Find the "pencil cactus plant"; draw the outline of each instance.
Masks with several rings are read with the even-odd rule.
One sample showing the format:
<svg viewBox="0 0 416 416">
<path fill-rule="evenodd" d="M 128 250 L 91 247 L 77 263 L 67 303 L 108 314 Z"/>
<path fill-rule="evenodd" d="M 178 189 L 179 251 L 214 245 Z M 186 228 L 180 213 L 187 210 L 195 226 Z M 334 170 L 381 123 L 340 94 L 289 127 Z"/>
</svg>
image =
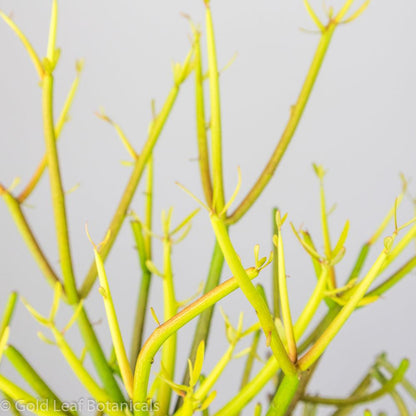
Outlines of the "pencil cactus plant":
<svg viewBox="0 0 416 416">
<path fill-rule="evenodd" d="M 31 180 L 17 193 L 18 184 L 0 185 L 0 194 L 29 250 L 54 292 L 49 313 L 46 317 L 21 296 L 21 301 L 35 320 L 41 340 L 59 350 L 69 366 L 59 371 L 73 371 L 93 401 L 97 414 L 122 415 L 168 415 L 185 416 L 200 412 L 205 415 L 227 416 L 241 414 L 273 380 L 273 393 L 268 401 L 255 406 L 254 415 L 288 415 L 303 407 L 303 415 L 315 415 L 322 406 L 331 409 L 334 415 L 356 414 L 357 407 L 389 394 L 401 415 L 410 415 L 415 408 L 416 390 L 405 376 L 410 362 L 405 358 L 397 367 L 390 363 L 385 355 L 379 355 L 350 396 L 339 399 L 308 394 L 308 383 L 322 356 L 352 314 L 370 306 L 416 267 L 416 255 L 402 261 L 400 256 L 416 237 L 416 224 L 411 217 L 403 224 L 398 224 L 397 211 L 407 191 L 404 179 L 403 189 L 380 226 L 362 248 L 351 272 L 346 276 L 337 269 L 343 258 L 350 224 L 347 220 L 334 245 L 331 241 L 328 212 L 324 189 L 324 167 L 313 165 L 319 180 L 323 250 L 318 248 L 308 231 L 290 226 L 313 265 L 317 283 L 298 317 L 293 312 L 289 303 L 294 296 L 287 288 L 283 230 L 289 229 L 287 215 L 273 208 L 271 254 L 254 244 L 254 259 L 243 260 L 239 257 L 229 231 L 251 208 L 271 179 L 295 133 L 335 31 L 342 25 L 358 18 L 368 5 L 368 0 L 353 11 L 353 0 L 348 0 L 337 10 L 329 8 L 327 22 L 321 22 L 308 2 L 304 0 L 306 9 L 320 34 L 320 40 L 299 95 L 286 126 L 266 166 L 251 189 L 231 211 L 240 191 L 241 175 L 238 170 L 237 186 L 229 199 L 225 197 L 223 165 L 220 87 L 211 3 L 205 0 L 205 30 L 191 22 L 191 47 L 183 62 L 173 64 L 173 85 L 160 111 L 154 109 L 145 144 L 140 150 L 135 149 L 120 126 L 102 111 L 96 115 L 114 127 L 131 158 L 131 174 L 102 242 L 95 244 L 86 229 L 94 259 L 84 280 L 76 279 L 73 266 L 76 259 L 71 249 L 66 200 L 61 180 L 65 170 L 60 164 L 58 139 L 65 124 L 77 90 L 83 62 L 76 62 L 76 75 L 60 115 L 54 116 L 55 69 L 59 62 L 60 52 L 56 45 L 57 33 L 58 1 L 53 0 L 46 57 L 42 58 L 33 47 L 21 28 L 4 12 L 0 12 L 1 18 L 17 35 L 26 49 L 38 75 L 41 95 L 45 154 Z M 162 212 L 162 235 L 154 232 L 153 209 L 153 152 L 183 84 L 193 79 L 195 91 L 196 137 L 199 152 L 198 161 L 202 192 L 188 189 L 186 184 L 179 184 L 185 198 L 193 198 L 197 208 L 176 224 L 172 209 Z M 16 384 L 4 374 L 0 374 L 0 390 L 4 397 L 1 407 L 18 416 L 26 411 L 43 416 L 83 414 L 79 404 L 70 397 L 60 398 L 13 343 L 13 332 L 20 330 L 11 323 L 19 295 L 13 292 L 4 306 L 0 329 L 0 357 L 11 362 L 26 383 Z M 117 283 L 106 273 L 105 262 L 123 224 L 129 220 L 140 263 L 141 281 L 131 345 L 128 350 L 111 291 Z M 173 272 L 172 251 L 188 234 L 193 220 L 197 214 L 209 219 L 216 241 L 207 277 L 201 294 L 185 302 L 178 301 L 175 288 L 177 282 Z M 24 206 L 45 172 L 49 176 L 60 270 L 55 269 L 36 238 Z M 237 322 L 223 313 L 229 347 L 211 368 L 204 361 L 208 338 L 223 332 L 210 324 L 214 306 L 234 291 L 241 291 L 256 313 L 257 321 L 247 325 L 241 314 Z M 101 344 L 87 312 L 88 298 L 98 278 L 112 344 L 110 357 Z M 217 382 L 228 365 L 239 356 L 244 364 L 239 391 L 232 395 L 216 389 Z M 148 302 L 152 279 L 162 278 L 162 305 L 155 307 Z M 144 213 L 141 217 L 133 211 L 132 200 L 141 181 L 145 181 Z M 85 346 L 83 352 L 75 351 L 67 337 L 68 330 L 75 331 L 77 326 Z M 197 324 L 192 342 L 178 338 L 179 330 L 196 318 Z M 178 349 L 190 349 L 187 368 L 183 380 L 177 364 Z M 70 319 L 62 328 L 57 319 L 61 303 L 74 310 Z M 370 250 L 381 237 L 385 243 L 372 265 L 365 264 Z M 161 240 L 162 266 L 156 264 L 152 242 Z M 220 279 L 225 262 L 232 275 L 221 284 Z M 207 71 L 203 65 L 202 38 L 206 37 Z M 154 329 L 146 340 L 144 327 L 153 320 Z M 87 354 L 92 361 L 96 372 L 90 371 L 84 361 Z M 252 339 L 248 348 L 240 349 L 240 342 L 248 337 Z M 262 342 L 269 353 L 264 360 L 258 348 Z M 261 360 L 261 369 L 253 375 L 253 362 Z M 272 270 L 272 281 L 267 283 L 264 269 Z M 223 406 L 216 405 L 218 395 L 224 395 Z M 408 399 L 399 394 L 397 386 L 404 388 Z M 322 317 L 318 310 L 323 304 L 327 310 Z M 392 221 L 393 233 L 387 233 L 386 228 Z M 204 96 L 206 83 L 209 97 Z M 156 313 L 163 308 L 163 316 Z"/>
</svg>

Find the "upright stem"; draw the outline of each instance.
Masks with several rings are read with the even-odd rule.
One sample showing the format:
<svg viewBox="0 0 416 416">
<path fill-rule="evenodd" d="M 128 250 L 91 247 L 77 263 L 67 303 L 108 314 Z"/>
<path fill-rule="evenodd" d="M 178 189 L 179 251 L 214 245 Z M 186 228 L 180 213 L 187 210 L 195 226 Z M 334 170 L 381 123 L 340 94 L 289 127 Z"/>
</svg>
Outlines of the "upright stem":
<svg viewBox="0 0 416 416">
<path fill-rule="evenodd" d="M 125 402 L 125 399 L 115 378 L 113 372 L 101 347 L 96 334 L 91 324 L 84 306 L 78 316 L 77 323 L 86 346 L 98 375 L 102 381 L 105 389 L 109 396 L 115 401 L 119 403 Z"/>
<path fill-rule="evenodd" d="M 221 117 L 220 95 L 219 82 L 219 74 L 217 62 L 216 48 L 212 16 L 209 1 L 206 1 L 206 21 L 207 39 L 208 61 L 208 70 L 210 94 L 211 112 L 211 120 L 210 124 L 211 128 L 212 150 L 213 180 L 213 202 L 212 207 L 216 212 L 220 213 L 224 206 L 223 172 L 222 161 L 222 140 Z"/>
<path fill-rule="evenodd" d="M 46 72 L 42 80 L 42 92 L 43 114 L 44 131 L 47 157 L 54 214 L 60 261 L 63 277 L 65 291 L 70 304 L 74 304 L 78 301 L 78 297 L 74 275 L 73 271 L 66 213 L 65 200 L 62 184 L 56 142 L 53 115 L 53 74 Z"/>
<path fill-rule="evenodd" d="M 146 253 L 144 239 L 142 232 L 141 224 L 137 221 L 133 221 L 131 224 L 136 245 L 138 252 L 141 270 L 141 280 L 134 323 L 132 339 L 130 361 L 132 366 L 134 366 L 143 341 L 143 333 L 147 308 L 148 296 L 150 288 L 151 274 L 146 266 L 146 262 L 148 259 Z"/>
<path fill-rule="evenodd" d="M 163 243 L 164 261 L 163 287 L 164 313 L 165 322 L 175 316 L 177 312 L 178 306 L 175 296 L 173 281 L 173 277 L 171 261 L 171 244 L 170 237 L 166 236 Z M 166 341 L 163 346 L 161 363 L 163 376 L 167 379 L 173 381 L 174 377 L 176 356 L 177 338 L 177 334 L 173 333 Z M 159 388 L 157 399 L 159 406 L 157 414 L 160 416 L 164 416 L 169 414 L 169 410 L 172 391 L 171 387 L 166 383 L 162 382 Z"/>
<path fill-rule="evenodd" d="M 6 306 L 0 321 L 0 339 L 2 338 L 3 334 L 6 329 L 10 324 L 15 308 L 18 298 L 18 296 L 16 292 L 12 292 L 9 296 L 7 301 Z"/>
<path fill-rule="evenodd" d="M 266 414 L 266 416 L 285 416 L 286 412 L 289 407 L 298 387 L 300 380 L 298 375 L 291 375 L 293 376 L 286 375 L 283 379 L 275 396 L 274 397 Z"/>
<path fill-rule="evenodd" d="M 273 244 L 273 257 L 274 261 L 272 263 L 272 282 L 273 304 L 273 313 L 275 318 L 281 318 L 280 303 L 279 280 L 278 263 L 279 265 L 278 251 L 277 246 Z M 273 207 L 272 214 L 273 232 L 273 236 L 278 235 L 279 231 L 275 220 L 278 209 Z"/>
<path fill-rule="evenodd" d="M 247 195 L 232 214 L 227 218 L 227 223 L 231 224 L 237 222 L 249 209 L 255 202 L 271 179 L 285 152 L 296 130 L 314 85 L 334 32 L 336 26 L 335 22 L 331 21 L 323 32 L 313 60 L 296 103 L 292 108 L 290 117 L 285 129 L 269 161 L 260 176 Z"/>
<path fill-rule="evenodd" d="M 204 92 L 203 88 L 204 82 L 202 63 L 202 55 L 200 41 L 200 34 L 197 32 L 195 43 L 195 66 L 194 70 L 195 76 L 195 99 L 196 115 L 197 135 L 197 139 L 199 154 L 198 158 L 199 162 L 201 180 L 205 198 L 208 206 L 212 206 L 212 187 L 207 138 L 207 130 L 205 114 Z"/>
<path fill-rule="evenodd" d="M 214 305 L 200 314 L 193 338 L 191 350 L 189 357 L 191 363 L 195 361 L 196 354 L 201 341 L 205 342 L 205 348 L 207 348 L 208 340 L 212 317 L 214 310 Z M 217 287 L 219 283 L 224 262 L 224 257 L 217 241 L 215 243 L 208 275 L 203 291 L 204 295 L 208 293 L 216 287 Z M 189 384 L 189 372 L 186 368 L 184 375 L 182 384 L 187 385 Z M 181 404 L 182 401 L 179 397 L 175 407 L 176 411 Z"/>
<path fill-rule="evenodd" d="M 151 274 L 146 265 L 146 261 L 151 259 L 151 254 L 152 250 L 151 243 L 152 238 L 150 234 L 143 235 L 141 224 L 137 221 L 133 221 L 131 225 L 139 257 L 140 266 L 142 275 L 136 309 L 131 346 L 130 362 L 133 369 L 138 356 L 143 340 L 143 333 L 148 307 L 147 309 L 151 280 Z M 146 190 L 145 221 L 148 231 L 152 229 L 153 184 L 153 157 L 150 156 L 147 166 L 147 185 Z"/>
<path fill-rule="evenodd" d="M 386 259 L 388 253 L 388 249 L 384 249 L 377 259 L 374 264 L 365 277 L 357 287 L 354 293 L 345 305 L 332 321 L 320 337 L 314 344 L 312 348 L 298 361 L 299 368 L 306 371 L 319 357 L 339 331 L 351 314 L 355 309 L 360 301 L 364 296 L 370 286 L 378 275 Z"/>
<path fill-rule="evenodd" d="M 66 295 L 69 303 L 75 306 L 79 300 L 79 296 L 77 291 L 73 272 L 66 215 L 65 200 L 61 179 L 60 169 L 57 150 L 53 117 L 53 74 L 46 72 L 42 81 L 42 93 L 43 115 L 47 160 L 49 170 L 52 198 L 60 259 Z M 84 309 L 83 308 L 78 318 L 78 322 L 84 340 L 99 374 L 103 381 L 108 392 L 112 394 L 114 399 L 123 402 L 124 398 L 110 368 L 96 336 Z"/>
<path fill-rule="evenodd" d="M 278 333 L 271 313 L 264 299 L 256 289 L 247 275 L 229 238 L 227 229 L 222 220 L 217 215 L 211 214 L 211 223 L 219 244 L 226 260 L 231 271 L 238 281 L 240 287 L 246 297 L 256 311 L 259 320 L 266 337 L 268 345 L 270 345 L 274 355 L 279 362 L 285 374 L 296 374 L 297 370 L 287 353 Z"/>
</svg>

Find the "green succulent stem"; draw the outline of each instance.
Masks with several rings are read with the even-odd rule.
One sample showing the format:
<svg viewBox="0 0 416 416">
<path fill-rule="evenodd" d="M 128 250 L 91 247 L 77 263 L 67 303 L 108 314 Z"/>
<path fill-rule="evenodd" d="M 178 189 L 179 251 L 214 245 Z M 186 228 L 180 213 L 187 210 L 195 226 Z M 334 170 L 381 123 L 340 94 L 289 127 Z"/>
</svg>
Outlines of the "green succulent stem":
<svg viewBox="0 0 416 416">
<path fill-rule="evenodd" d="M 144 403 L 147 399 L 147 390 L 151 366 L 153 363 L 153 359 L 156 354 L 165 341 L 173 334 L 193 319 L 239 287 L 237 279 L 234 277 L 217 286 L 209 292 L 183 309 L 170 319 L 158 327 L 147 340 L 140 352 L 136 365 L 134 375 L 134 392 L 133 401 L 136 403 Z M 250 279 L 257 277 L 258 271 L 251 267 L 247 272 Z M 146 410 L 138 410 L 134 416 L 147 415 Z"/>
<path fill-rule="evenodd" d="M 214 311 L 214 305 L 201 313 L 199 316 L 194 335 L 191 350 L 188 358 L 194 363 L 196 355 L 199 346 L 202 340 L 207 347 L 208 342 L 213 313 Z M 208 274 L 203 291 L 204 295 L 208 293 L 219 285 L 219 284 L 224 263 L 224 257 L 217 241 L 215 241 L 214 249 L 212 255 L 210 266 Z M 189 371 L 186 369 L 184 373 L 182 384 L 187 385 L 189 384 Z M 178 410 L 183 400 L 179 396 L 174 410 Z"/>
<path fill-rule="evenodd" d="M 358 286 L 353 294 L 345 305 L 335 317 L 319 338 L 305 355 L 301 357 L 298 363 L 300 370 L 306 370 L 316 361 L 339 331 L 355 309 L 362 298 L 364 297 L 370 286 L 377 277 L 388 255 L 389 251 L 386 247 L 379 256 L 367 274 Z"/>
<path fill-rule="evenodd" d="M 50 264 L 38 242 L 23 212 L 20 204 L 17 199 L 13 197 L 13 195 L 0 185 L 0 194 L 3 198 L 15 223 L 18 230 L 36 263 L 50 285 L 52 287 L 54 287 L 55 283 L 60 281 L 58 276 Z"/>
<path fill-rule="evenodd" d="M 391 392 L 394 388 L 402 379 L 409 366 L 408 360 L 402 360 L 401 364 L 395 372 L 391 379 L 387 381 L 383 384 L 381 388 L 371 393 L 362 395 L 357 397 L 351 396 L 353 397 L 339 399 L 337 398 L 327 398 L 316 396 L 305 396 L 301 399 L 306 402 L 317 403 L 323 405 L 342 407 L 360 404 L 373 401 Z"/>
<path fill-rule="evenodd" d="M 172 252 L 172 244 L 169 236 L 168 235 L 164 237 L 163 246 L 163 255 L 164 261 L 163 284 L 164 314 L 165 322 L 168 321 L 177 314 L 178 306 L 175 296 L 171 258 Z M 177 345 L 177 334 L 175 332 L 163 343 L 161 363 L 163 376 L 168 380 L 173 380 L 175 372 L 176 353 Z M 170 386 L 162 381 L 158 391 L 157 400 L 159 404 L 158 415 L 163 416 L 170 413 L 169 412 L 172 390 Z"/>
<path fill-rule="evenodd" d="M 71 86 L 65 102 L 60 114 L 58 120 L 55 125 L 55 136 L 56 140 L 58 140 L 65 124 L 68 120 L 70 110 L 76 93 L 78 89 L 82 67 L 82 62 L 77 62 L 77 74 Z M 36 170 L 32 176 L 29 182 L 20 194 L 18 195 L 17 200 L 22 203 L 26 200 L 35 189 L 45 170 L 47 165 L 47 155 L 45 154 L 42 158 Z"/>
<path fill-rule="evenodd" d="M 295 105 L 292 106 L 289 120 L 276 147 L 269 160 L 256 182 L 246 196 L 234 211 L 227 219 L 228 224 L 234 223 L 241 219 L 244 214 L 249 210 L 261 194 L 273 176 L 295 133 L 315 83 L 333 35 L 337 25 L 335 21 L 331 21 L 327 26 L 322 34 L 317 48 L 307 75 Z"/>
<path fill-rule="evenodd" d="M 0 322 L 0 339 L 1 339 L 6 329 L 10 324 L 15 310 L 16 304 L 18 300 L 18 295 L 16 292 L 12 292 L 9 296 Z"/>
<path fill-rule="evenodd" d="M 240 385 L 240 389 L 241 389 L 249 382 L 250 378 L 250 374 L 251 374 L 256 357 L 257 353 L 257 349 L 261 334 L 261 330 L 258 330 L 254 333 L 252 343 L 250 347 L 250 351 L 248 356 L 246 362 L 244 369 L 243 374 Z"/>
<path fill-rule="evenodd" d="M 205 111 L 204 84 L 204 80 L 202 62 L 202 55 L 200 38 L 201 34 L 195 31 L 195 65 L 194 69 L 195 79 L 195 101 L 196 115 L 197 139 L 199 155 L 198 159 L 199 163 L 201 181 L 204 194 L 208 206 L 212 206 L 213 193 L 212 189 L 212 185 L 207 138 L 207 131 Z"/>
<path fill-rule="evenodd" d="M 213 188 L 213 194 L 212 207 L 216 212 L 220 213 L 225 205 L 224 198 L 223 169 L 222 162 L 222 139 L 221 116 L 219 74 L 217 60 L 216 47 L 212 15 L 209 3 L 206 3 L 206 19 L 207 41 L 208 65 L 208 71 L 211 111 L 211 116 L 210 127 L 212 143 Z"/>
<path fill-rule="evenodd" d="M 395 403 L 400 416 L 411 416 L 411 414 L 408 409 L 405 403 L 405 402 L 401 396 L 395 388 L 391 388 L 388 393 L 391 397 Z M 375 379 L 377 379 L 382 386 L 384 386 L 389 382 L 383 374 L 379 369 L 375 368 L 373 372 L 373 375 Z"/>
<path fill-rule="evenodd" d="M 218 216 L 211 214 L 210 218 L 213 229 L 224 256 L 231 271 L 236 278 L 242 291 L 255 310 L 263 330 L 266 336 L 267 343 L 272 349 L 273 353 L 280 364 L 284 373 L 293 375 L 297 373 L 296 367 L 291 360 L 288 355 L 278 333 L 270 311 L 265 301 L 251 282 L 235 251 L 228 234 L 227 228 L 222 220 Z"/>
<path fill-rule="evenodd" d="M 145 262 L 151 260 L 152 254 L 152 237 L 149 232 L 144 235 L 140 221 L 132 221 L 131 226 L 138 253 L 139 261 L 141 272 L 141 280 L 132 335 L 130 359 L 131 365 L 133 369 L 143 342 L 143 334 L 148 307 L 147 307 L 150 290 L 152 274 L 148 269 Z M 153 190 L 153 185 L 154 167 L 153 156 L 150 156 L 147 166 L 147 174 L 145 200 L 145 223 L 148 230 L 152 230 Z"/>
<path fill-rule="evenodd" d="M 181 70 L 176 79 L 160 112 L 153 121 L 148 138 L 141 152 L 134 165 L 133 171 L 123 193 L 115 213 L 107 230 L 107 235 L 109 232 L 109 237 L 101 249 L 101 255 L 104 261 L 107 257 L 117 237 L 125 218 L 126 214 L 151 154 L 160 136 L 167 119 L 170 114 L 179 92 L 181 84 L 185 81 L 189 73 L 193 51 L 192 47 L 185 60 Z M 82 298 L 87 297 L 97 277 L 97 271 L 95 262 L 93 262 L 87 274 L 80 290 L 80 294 Z"/>
<path fill-rule="evenodd" d="M 67 416 L 62 410 L 51 408 L 48 406 L 41 406 L 38 400 L 22 389 L 16 385 L 10 380 L 1 375 L 0 376 L 0 390 L 11 399 L 16 402 L 18 402 L 27 406 L 34 409 L 34 413 L 39 416 Z"/>
<path fill-rule="evenodd" d="M 266 416 L 284 416 L 291 403 L 292 399 L 296 392 L 299 385 L 300 379 L 299 375 L 285 375 L 281 383 L 275 396 L 274 397 L 266 414 Z"/>
<path fill-rule="evenodd" d="M 52 324 L 51 330 L 55 338 L 58 347 L 75 374 L 83 385 L 96 401 L 100 403 L 106 403 L 110 404 L 114 401 L 112 397 L 108 395 L 106 391 L 99 386 L 87 370 L 71 348 L 60 331 Z M 126 416 L 125 412 L 121 410 L 119 405 L 117 410 L 109 409 L 107 414 L 117 416 Z"/>
<path fill-rule="evenodd" d="M 42 400 L 46 400 L 49 404 L 49 408 L 63 409 L 62 402 L 52 390 L 39 375 L 21 353 L 21 352 L 13 346 L 9 345 L 5 348 L 4 354 L 10 362 L 26 381 L 41 398 Z M 70 415 L 74 413 L 64 411 L 65 414 Z"/>
<path fill-rule="evenodd" d="M 52 73 L 46 72 L 42 80 L 42 98 L 43 116 L 44 132 L 46 148 L 47 162 L 49 170 L 49 174 L 53 208 L 55 221 L 55 228 L 57 237 L 59 254 L 64 286 L 66 295 L 70 304 L 75 304 L 78 300 L 78 296 L 73 269 L 72 263 L 66 211 L 64 191 L 63 190 L 56 141 L 53 114 L 53 89 L 54 81 Z"/>
</svg>

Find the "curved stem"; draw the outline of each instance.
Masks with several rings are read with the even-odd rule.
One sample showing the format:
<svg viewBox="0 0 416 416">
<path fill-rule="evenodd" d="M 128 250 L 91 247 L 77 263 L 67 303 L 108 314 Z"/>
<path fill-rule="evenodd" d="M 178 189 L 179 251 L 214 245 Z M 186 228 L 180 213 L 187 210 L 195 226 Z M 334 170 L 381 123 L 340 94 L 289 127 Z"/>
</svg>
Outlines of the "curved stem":
<svg viewBox="0 0 416 416">
<path fill-rule="evenodd" d="M 233 277 L 215 288 L 192 303 L 157 328 L 148 339 L 140 352 L 136 365 L 134 375 L 134 395 L 133 399 L 134 403 L 144 403 L 147 398 L 147 390 L 151 367 L 154 357 L 165 341 L 182 327 L 204 311 L 238 288 L 237 278 Z M 253 279 L 258 275 L 258 271 L 253 268 L 247 270 L 249 278 Z M 138 409 L 134 415 L 146 415 L 147 411 Z"/>
</svg>

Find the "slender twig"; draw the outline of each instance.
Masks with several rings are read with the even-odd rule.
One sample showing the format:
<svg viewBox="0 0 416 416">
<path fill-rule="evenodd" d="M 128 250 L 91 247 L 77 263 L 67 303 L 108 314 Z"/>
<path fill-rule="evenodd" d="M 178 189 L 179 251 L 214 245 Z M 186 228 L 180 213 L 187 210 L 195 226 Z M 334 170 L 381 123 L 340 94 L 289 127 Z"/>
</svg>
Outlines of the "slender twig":
<svg viewBox="0 0 416 416">
<path fill-rule="evenodd" d="M 205 113 L 205 105 L 203 83 L 204 85 L 202 63 L 202 56 L 200 40 L 200 33 L 195 30 L 194 32 L 195 40 L 195 65 L 194 69 L 195 77 L 195 99 L 196 115 L 197 135 L 197 139 L 199 154 L 198 159 L 199 163 L 202 186 L 206 201 L 208 206 L 212 206 L 212 187 L 207 138 L 207 131 Z"/>
<path fill-rule="evenodd" d="M 1 375 L 0 376 L 0 390 L 14 401 L 16 402 L 18 401 L 21 405 L 25 405 L 29 408 L 33 408 L 36 415 L 41 416 L 67 416 L 62 410 L 47 407 L 46 409 L 40 405 L 39 400 L 32 396 L 28 393 L 19 387 L 10 380 Z"/>
<path fill-rule="evenodd" d="M 131 226 L 136 245 L 138 252 L 139 259 L 141 270 L 141 280 L 134 323 L 132 339 L 130 361 L 133 368 L 142 344 L 144 326 L 147 309 L 148 309 L 147 304 L 151 278 L 151 274 L 146 265 L 146 261 L 150 260 L 147 256 L 143 234 L 141 225 L 139 221 L 132 221 Z"/>
<path fill-rule="evenodd" d="M 80 80 L 80 76 L 82 69 L 83 64 L 81 60 L 76 63 L 76 68 L 77 74 L 72 84 L 61 112 L 57 122 L 55 125 L 55 137 L 57 141 L 60 138 L 63 127 L 68 120 L 68 115 L 77 90 L 79 85 Z M 46 168 L 47 164 L 47 155 L 45 154 L 39 164 L 36 170 L 32 176 L 29 182 L 20 194 L 18 195 L 17 200 L 21 203 L 25 201 L 33 191 L 41 178 Z"/>
<path fill-rule="evenodd" d="M 9 326 L 15 310 L 16 305 L 18 298 L 18 296 L 16 292 L 12 292 L 9 296 L 2 317 L 0 321 L 0 339 L 1 339 L 6 328 Z"/>
<path fill-rule="evenodd" d="M 172 263 L 171 254 L 172 256 L 172 243 L 168 234 L 164 236 L 163 245 L 163 256 L 164 260 L 163 277 L 163 290 L 164 312 L 164 319 L 167 321 L 176 315 L 178 308 L 178 303 L 176 300 L 173 280 Z M 162 356 L 161 361 L 162 373 L 165 378 L 172 381 L 174 378 L 177 347 L 177 334 L 173 333 L 165 342 L 162 349 Z M 172 390 L 168 384 L 162 382 L 158 391 L 157 400 L 159 404 L 159 408 L 157 412 L 158 416 L 163 416 L 169 413 Z"/>
<path fill-rule="evenodd" d="M 130 398 L 132 398 L 133 390 L 133 375 L 126 352 L 125 345 L 123 341 L 111 293 L 103 262 L 98 249 L 95 245 L 93 245 L 100 283 L 100 291 L 104 302 L 108 324 L 110 331 L 118 364 L 124 385 Z"/>
<path fill-rule="evenodd" d="M 211 109 L 211 116 L 210 127 L 212 143 L 213 189 L 212 208 L 218 213 L 222 212 L 224 205 L 224 188 L 223 177 L 222 154 L 222 139 L 221 116 L 219 78 L 216 49 L 212 16 L 209 1 L 206 1 L 206 20 L 207 40 L 208 62 L 208 71 Z"/>
<path fill-rule="evenodd" d="M 250 347 L 250 351 L 248 356 L 246 362 L 244 369 L 242 379 L 241 377 L 240 389 L 241 389 L 248 383 L 250 379 L 250 375 L 252 370 L 257 353 L 257 349 L 261 334 L 261 330 L 258 330 L 254 333 L 252 343 Z"/>
<path fill-rule="evenodd" d="M 36 239 L 17 199 L 16 199 L 4 188 L 0 184 L 0 194 L 3 198 L 21 235 L 38 266 L 50 285 L 54 287 L 55 283 L 61 281 L 53 269 Z"/>
<path fill-rule="evenodd" d="M 58 397 L 40 376 L 21 353 L 13 346 L 10 345 L 5 348 L 4 354 L 10 362 L 26 381 L 41 398 L 48 401 L 50 407 L 56 409 L 61 409 L 65 414 L 71 415 L 72 413 L 64 410 L 62 401 Z"/>
<path fill-rule="evenodd" d="M 386 382 L 381 388 L 371 393 L 363 395 L 357 397 L 351 396 L 353 397 L 338 399 L 340 398 L 327 398 L 316 396 L 305 396 L 301 399 L 304 401 L 314 403 L 318 403 L 322 405 L 335 406 L 339 407 L 348 406 L 369 402 L 379 398 L 390 392 L 402 379 L 409 366 L 408 360 L 402 360 L 401 364 L 395 372 L 391 379 Z"/>
<path fill-rule="evenodd" d="M 392 388 L 389 392 L 389 394 L 395 403 L 398 411 L 399 411 L 400 416 L 410 416 L 411 414 L 407 408 L 407 407 L 404 401 L 401 396 L 397 391 L 396 389 Z M 389 382 L 383 374 L 378 368 L 374 368 L 373 375 L 377 380 L 383 386 Z"/>
<path fill-rule="evenodd" d="M 191 350 L 189 355 L 189 359 L 194 362 L 199 344 L 203 341 L 207 347 L 213 313 L 214 311 L 214 305 L 201 313 L 198 320 L 193 338 Z M 220 279 L 224 263 L 224 257 L 217 241 L 215 241 L 215 244 L 208 274 L 203 291 L 204 296 L 205 295 L 218 286 Z M 189 384 L 189 371 L 185 370 L 182 383 L 185 385 Z M 182 402 L 181 397 L 178 397 L 177 404 L 176 402 L 175 410 L 179 409 Z"/>
<path fill-rule="evenodd" d="M 377 359 L 377 364 L 382 367 L 383 367 L 389 372 L 393 375 L 396 370 L 395 367 L 388 361 L 385 354 L 381 354 Z M 416 401 L 416 388 L 412 385 L 408 379 L 404 377 L 401 381 L 401 384 L 403 387 L 412 398 Z"/>
<path fill-rule="evenodd" d="M 271 348 L 276 358 L 279 362 L 285 374 L 296 374 L 297 370 L 287 353 L 278 333 L 270 311 L 262 296 L 258 292 L 252 283 L 242 265 L 228 235 L 227 229 L 223 221 L 217 216 L 213 214 L 210 217 L 212 226 L 217 239 L 228 265 L 231 271 L 238 281 L 241 289 L 248 300 L 256 311 L 259 320 L 266 337 L 267 343 Z"/>
<path fill-rule="evenodd" d="M 289 120 L 281 137 L 266 166 L 253 186 L 246 196 L 232 214 L 228 217 L 227 222 L 229 224 L 235 223 L 245 214 L 258 198 L 273 176 L 275 171 L 287 149 L 294 135 L 307 103 L 318 75 L 336 27 L 342 18 L 352 5 L 352 1 L 348 0 L 335 19 L 330 20 L 326 27 L 322 32 L 321 38 L 302 88 L 295 105 L 292 107 Z"/>
<path fill-rule="evenodd" d="M 53 76 L 51 72 L 46 72 L 42 81 L 42 98 L 44 130 L 47 159 L 49 170 L 49 174 L 53 208 L 55 221 L 55 227 L 57 238 L 60 261 L 62 271 L 64 286 L 69 303 L 73 304 L 77 302 L 78 298 L 72 263 L 66 212 L 65 199 L 62 183 L 56 143 L 53 115 Z"/>
<path fill-rule="evenodd" d="M 278 391 L 274 397 L 266 414 L 266 416 L 284 416 L 291 403 L 292 399 L 295 394 L 299 384 L 300 380 L 299 376 L 297 375 L 285 375 L 282 382 L 279 387 Z"/>
<path fill-rule="evenodd" d="M 273 244 L 273 258 L 274 260 L 272 264 L 272 282 L 273 304 L 273 314 L 276 319 L 281 317 L 280 305 L 279 282 L 278 275 L 279 277 L 278 268 L 279 262 L 277 245 Z M 274 207 L 272 211 L 273 234 L 278 236 L 279 232 L 276 221 L 276 216 L 278 209 Z"/>
<path fill-rule="evenodd" d="M 189 74 L 193 49 L 192 48 L 181 67 L 180 71 L 175 78 L 175 82 L 168 96 L 162 109 L 156 118 L 153 120 L 152 127 L 147 140 L 134 166 L 133 170 L 115 213 L 107 230 L 110 235 L 106 243 L 101 249 L 101 255 L 104 261 L 108 256 L 123 223 L 128 209 L 136 190 L 148 161 L 165 124 L 167 119 L 170 114 L 179 92 L 180 86 L 185 80 Z M 95 262 L 93 262 L 87 274 L 80 290 L 80 294 L 82 298 L 87 297 L 97 277 L 97 271 Z"/>
</svg>

